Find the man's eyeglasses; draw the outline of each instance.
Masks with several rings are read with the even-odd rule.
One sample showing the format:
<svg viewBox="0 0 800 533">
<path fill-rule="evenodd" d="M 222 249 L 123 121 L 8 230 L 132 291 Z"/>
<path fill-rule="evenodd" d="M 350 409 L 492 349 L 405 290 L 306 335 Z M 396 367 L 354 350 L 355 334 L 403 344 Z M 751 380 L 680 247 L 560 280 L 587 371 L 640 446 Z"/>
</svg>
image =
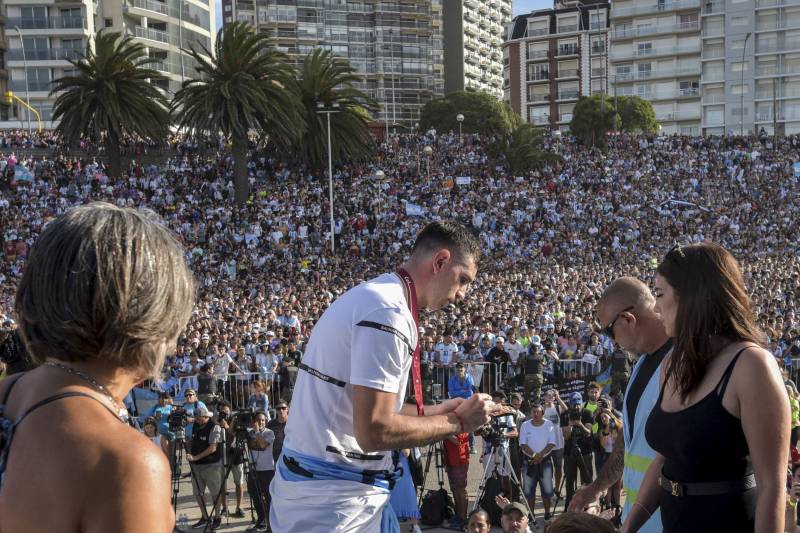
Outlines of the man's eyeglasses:
<svg viewBox="0 0 800 533">
<path fill-rule="evenodd" d="M 275 408 L 277 409 L 275 410 L 288 410 L 288 407 L 286 406 L 279 406 Z"/>
<path fill-rule="evenodd" d="M 614 341 L 614 328 L 616 321 L 620 318 L 623 313 L 633 310 L 636 306 L 629 306 L 616 314 L 615 318 L 605 327 L 600 329 L 600 332 Z"/>
<path fill-rule="evenodd" d="M 185 397 L 190 397 L 195 396 L 195 393 L 187 393 L 186 392 Z"/>
</svg>

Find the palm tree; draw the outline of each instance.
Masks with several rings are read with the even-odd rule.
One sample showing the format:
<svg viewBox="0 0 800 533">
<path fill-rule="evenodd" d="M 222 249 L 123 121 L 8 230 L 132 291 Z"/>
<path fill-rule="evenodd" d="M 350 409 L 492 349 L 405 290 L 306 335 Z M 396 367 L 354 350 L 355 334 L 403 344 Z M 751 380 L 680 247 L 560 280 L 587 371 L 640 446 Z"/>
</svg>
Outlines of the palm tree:
<svg viewBox="0 0 800 533">
<path fill-rule="evenodd" d="M 317 169 L 323 168 L 327 161 L 327 117 L 318 113 L 319 105 L 328 108 L 338 105 L 338 111 L 330 116 L 332 153 L 334 159 L 340 161 L 362 158 L 372 153 L 374 142 L 369 132 L 370 112 L 377 109 L 377 103 L 362 91 L 358 90 L 354 85 L 362 80 L 346 59 L 333 56 L 329 50 L 316 49 L 305 57 L 296 86 L 306 127 L 297 151 L 309 165 Z"/>
<path fill-rule="evenodd" d="M 180 128 L 188 128 L 199 134 L 217 135 L 221 133 L 231 141 L 234 170 L 235 198 L 237 203 L 244 204 L 249 194 L 247 162 L 248 135 L 251 130 L 267 131 L 277 144 L 287 143 L 297 137 L 302 126 L 295 97 L 286 87 L 291 83 L 293 72 L 284 55 L 276 50 L 267 35 L 255 32 L 251 26 L 241 22 L 236 22 L 225 27 L 218 33 L 213 56 L 203 45 L 199 51 L 193 46 L 187 51 L 197 63 L 199 78 L 185 81 L 173 100 L 172 109 Z"/>
<path fill-rule="evenodd" d="M 50 95 L 59 93 L 54 104 L 53 119 L 61 121 L 55 130 L 67 145 L 75 145 L 82 137 L 104 144 L 108 155 L 110 176 L 118 177 L 121 171 L 120 154 L 120 142 L 127 135 L 154 140 L 162 140 L 168 131 L 169 115 L 166 98 L 153 82 L 167 80 L 162 74 L 148 67 L 154 60 L 149 58 L 144 45 L 133 42 L 132 37 L 101 30 L 95 37 L 94 46 L 89 48 L 85 60 L 67 59 L 77 70 L 77 74 L 54 80 Z"/>
<path fill-rule="evenodd" d="M 509 134 L 504 136 L 497 141 L 500 155 L 504 158 L 512 174 L 517 175 L 535 169 L 548 162 L 557 162 L 563 160 L 559 155 L 541 149 L 543 135 L 542 130 L 529 123 L 523 123 Z"/>
</svg>

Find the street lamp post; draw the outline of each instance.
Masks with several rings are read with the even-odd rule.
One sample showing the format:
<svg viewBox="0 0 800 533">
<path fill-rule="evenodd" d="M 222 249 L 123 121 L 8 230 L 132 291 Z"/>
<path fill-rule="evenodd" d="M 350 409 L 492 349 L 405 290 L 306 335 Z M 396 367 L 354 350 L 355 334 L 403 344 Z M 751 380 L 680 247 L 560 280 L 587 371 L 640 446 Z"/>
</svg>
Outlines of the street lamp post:
<svg viewBox="0 0 800 533">
<path fill-rule="evenodd" d="M 32 132 L 30 114 L 29 80 L 28 79 L 28 69 L 25 50 L 24 41 L 21 30 L 18 26 L 13 26 L 18 35 L 21 45 L 22 54 L 23 60 L 23 66 L 25 73 L 26 103 L 28 107 L 26 109 L 26 114 L 28 124 L 29 136 Z"/>
<path fill-rule="evenodd" d="M 743 128 L 744 106 L 744 79 L 745 53 L 748 40 L 751 36 L 752 32 L 748 32 L 745 38 L 743 47 L 741 69 L 740 101 L 740 136 L 743 136 Z"/>
<path fill-rule="evenodd" d="M 332 113 L 337 113 L 340 111 L 338 103 L 334 102 L 330 107 L 326 107 L 322 102 L 317 102 L 317 114 L 325 114 L 327 119 L 327 135 L 328 157 L 329 183 L 330 224 L 331 240 L 331 252 L 335 254 L 335 227 L 334 218 L 333 195 L 332 160 L 331 128 L 330 117 Z"/>
<path fill-rule="evenodd" d="M 462 124 L 464 120 L 464 115 L 460 113 L 456 115 L 456 119 L 459 125 L 459 140 L 463 145 L 462 134 Z"/>
</svg>

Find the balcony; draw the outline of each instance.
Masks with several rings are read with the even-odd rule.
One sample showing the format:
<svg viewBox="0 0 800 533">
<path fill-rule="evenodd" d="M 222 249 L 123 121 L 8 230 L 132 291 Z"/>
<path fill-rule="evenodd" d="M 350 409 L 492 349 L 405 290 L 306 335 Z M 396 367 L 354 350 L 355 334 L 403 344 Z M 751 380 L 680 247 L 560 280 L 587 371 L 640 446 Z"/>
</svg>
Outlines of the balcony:
<svg viewBox="0 0 800 533">
<path fill-rule="evenodd" d="M 623 39 L 628 39 L 664 33 L 677 33 L 699 31 L 700 27 L 699 21 L 693 21 L 671 25 L 655 26 L 646 26 L 621 30 L 615 30 L 612 34 L 612 39 L 618 40 Z"/>
<path fill-rule="evenodd" d="M 135 36 L 141 38 L 160 42 L 168 44 L 177 44 L 177 38 L 173 39 L 168 33 L 160 30 L 156 30 L 152 28 L 147 28 L 139 26 L 135 26 Z"/>
<path fill-rule="evenodd" d="M 662 78 L 669 78 L 673 77 L 695 75 L 699 76 L 701 72 L 699 66 L 697 67 L 670 69 L 648 70 L 642 70 L 631 72 L 618 73 L 613 76 L 613 82 L 620 82 L 635 81 Z"/>
<path fill-rule="evenodd" d="M 619 61 L 644 57 L 654 57 L 659 56 L 697 54 L 701 53 L 699 44 L 696 46 L 672 47 L 661 47 L 628 51 L 619 51 L 611 54 L 610 59 L 613 61 Z"/>
<path fill-rule="evenodd" d="M 7 27 L 12 28 L 17 25 L 20 29 L 85 29 L 85 20 L 84 16 L 68 17 L 53 16 L 53 17 L 36 18 L 24 17 L 9 17 L 6 22 Z"/>
<path fill-rule="evenodd" d="M 757 22 L 756 27 L 756 31 L 763 31 L 778 30 L 792 28 L 800 28 L 800 20 L 796 19 L 781 19 L 774 22 Z"/>
<path fill-rule="evenodd" d="M 529 51 L 528 55 L 528 59 L 531 60 L 542 59 L 547 58 L 549 54 L 549 50 L 536 50 L 534 51 Z"/>
<path fill-rule="evenodd" d="M 530 122 L 534 124 L 535 125 L 544 125 L 549 124 L 549 116 L 547 115 L 536 115 L 538 116 L 534 116 L 530 117 Z"/>
<path fill-rule="evenodd" d="M 578 77 L 578 69 L 559 69 L 558 76 L 557 74 L 557 79 L 569 78 Z"/>
<path fill-rule="evenodd" d="M 611 18 L 620 18 L 653 13 L 660 13 L 687 9 L 700 8 L 700 0 L 683 0 L 672 2 L 661 2 L 639 6 L 626 7 L 620 8 L 614 8 L 612 3 Z"/>
<path fill-rule="evenodd" d="M 697 88 L 687 88 L 683 89 L 679 89 L 677 97 L 698 97 L 699 95 L 699 89 Z"/>
<path fill-rule="evenodd" d="M 55 61 L 71 59 L 78 60 L 85 58 L 85 49 L 57 48 L 51 48 L 43 49 L 31 48 L 25 49 L 24 54 L 21 48 L 8 51 L 6 58 L 10 61 Z"/>
<path fill-rule="evenodd" d="M 600 55 L 605 54 L 606 50 L 605 46 L 598 46 L 592 45 L 590 53 L 593 55 Z"/>
<path fill-rule="evenodd" d="M 543 73 L 539 74 L 530 75 L 527 77 L 527 81 L 530 82 L 544 82 L 549 81 L 550 77 L 549 78 L 549 73 Z"/>
<path fill-rule="evenodd" d="M 152 0 L 129 0 L 127 3 L 129 8 L 130 7 L 141 9 L 169 16 L 169 6 L 165 3 Z"/>
<path fill-rule="evenodd" d="M 709 15 L 714 14 L 721 13 L 725 11 L 725 5 L 724 1 L 718 0 L 719 1 L 707 2 L 703 7 L 702 15 Z"/>
<path fill-rule="evenodd" d="M 780 67 L 776 66 L 769 66 L 757 67 L 756 72 L 756 77 L 771 76 L 776 76 L 796 74 L 800 73 L 800 65 L 792 65 L 790 66 L 784 66 Z"/>
<path fill-rule="evenodd" d="M 661 122 L 672 121 L 700 119 L 700 112 L 699 110 L 695 112 L 682 111 L 680 112 L 669 112 L 660 114 L 656 116 L 657 121 Z"/>
<path fill-rule="evenodd" d="M 30 80 L 27 85 L 27 89 L 31 92 L 50 92 L 51 88 L 51 81 Z M 25 80 L 11 80 L 9 84 L 10 90 L 17 93 L 24 93 L 26 90 L 26 84 Z"/>
<path fill-rule="evenodd" d="M 550 93 L 535 93 L 529 94 L 528 103 L 541 103 L 550 101 Z"/>
<path fill-rule="evenodd" d="M 579 95 L 579 90 L 566 90 L 558 92 L 558 100 L 565 100 L 578 99 Z"/>
<path fill-rule="evenodd" d="M 579 54 L 579 47 L 576 45 L 572 46 L 563 46 L 559 47 L 557 52 L 557 56 L 561 57 L 562 56 L 573 56 Z"/>
<path fill-rule="evenodd" d="M 558 26 L 557 31 L 557 33 L 570 33 L 575 32 L 579 29 L 577 24 L 572 24 L 574 25 L 564 25 Z"/>
<path fill-rule="evenodd" d="M 781 52 L 785 52 L 797 50 L 800 50 L 800 39 L 796 38 L 785 39 L 784 43 L 780 45 L 776 43 L 772 43 L 760 45 L 757 45 L 756 54 Z"/>
<path fill-rule="evenodd" d="M 777 121 L 779 122 L 796 121 L 800 120 L 800 110 L 797 111 L 791 110 L 788 112 L 778 112 L 777 117 Z M 756 118 L 756 122 L 773 122 L 773 115 L 771 111 L 766 113 L 757 113 Z"/>
<path fill-rule="evenodd" d="M 708 105 L 721 104 L 726 102 L 726 98 L 724 94 L 704 94 L 702 101 L 703 105 Z"/>
<path fill-rule="evenodd" d="M 525 36 L 528 37 L 533 37 L 537 36 L 548 35 L 550 31 L 549 28 L 527 28 Z"/>
<path fill-rule="evenodd" d="M 572 121 L 573 115 L 572 113 L 563 113 L 559 115 L 559 123 L 570 122 Z"/>
<path fill-rule="evenodd" d="M 770 8 L 781 7 L 785 6 L 796 5 L 796 3 L 792 0 L 756 0 L 756 9 Z"/>
</svg>

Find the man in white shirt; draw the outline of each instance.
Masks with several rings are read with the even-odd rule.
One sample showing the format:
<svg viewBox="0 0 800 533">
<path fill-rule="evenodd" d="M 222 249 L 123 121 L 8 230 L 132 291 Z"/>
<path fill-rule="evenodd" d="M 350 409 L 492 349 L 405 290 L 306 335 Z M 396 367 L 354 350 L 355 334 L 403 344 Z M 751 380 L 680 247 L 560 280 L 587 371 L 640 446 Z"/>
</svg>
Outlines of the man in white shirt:
<svg viewBox="0 0 800 533">
<path fill-rule="evenodd" d="M 560 428 L 544 417 L 544 407 L 540 404 L 534 404 L 531 408 L 531 419 L 523 423 L 520 432 L 520 448 L 523 454 L 527 457 L 526 464 L 523 468 L 523 489 L 531 509 L 535 509 L 535 496 L 537 483 L 539 485 L 545 511 L 545 520 L 550 520 L 550 507 L 553 494 L 553 466 L 550 454 L 557 444 L 556 433 Z"/>
<path fill-rule="evenodd" d="M 468 287 L 475 279 L 480 250 L 478 241 L 468 229 L 455 223 L 435 222 L 425 227 L 418 237 L 409 259 L 397 273 L 385 274 L 353 288 L 333 302 L 318 321 L 310 337 L 293 393 L 292 414 L 287 424 L 283 449 L 271 487 L 272 501 L 270 524 L 273 532 L 327 533 L 337 530 L 377 533 L 399 527 L 387 501 L 396 476 L 396 459 L 390 451 L 428 444 L 458 433 L 470 432 L 487 423 L 492 414 L 502 414 L 506 410 L 490 401 L 486 395 L 476 394 L 469 399 L 455 398 L 427 408 L 421 417 L 416 406 L 402 405 L 413 355 L 418 343 L 417 307 L 435 310 L 462 300 Z"/>
<path fill-rule="evenodd" d="M 438 343 L 435 348 L 440 365 L 446 367 L 454 365 L 459 359 L 459 346 L 454 342 L 452 334 L 448 332 L 444 337 L 443 342 Z"/>
</svg>

